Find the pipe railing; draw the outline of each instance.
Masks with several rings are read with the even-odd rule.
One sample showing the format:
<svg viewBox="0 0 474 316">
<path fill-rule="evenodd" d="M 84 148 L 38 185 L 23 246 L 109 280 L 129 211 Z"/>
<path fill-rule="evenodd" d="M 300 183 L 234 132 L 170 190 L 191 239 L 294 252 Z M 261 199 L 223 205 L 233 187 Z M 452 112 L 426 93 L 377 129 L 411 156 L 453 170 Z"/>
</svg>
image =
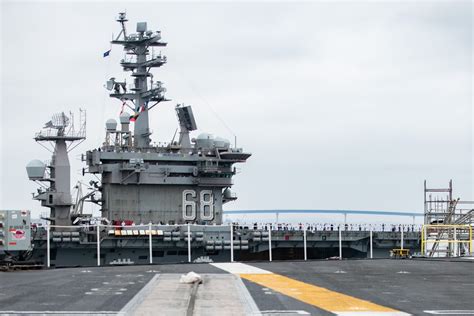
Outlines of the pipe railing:
<svg viewBox="0 0 474 316">
<path fill-rule="evenodd" d="M 131 230 L 146 228 L 145 235 L 148 235 L 149 257 L 149 264 L 153 264 L 153 230 L 157 227 L 161 228 L 170 227 L 186 227 L 186 234 L 188 262 L 192 263 L 191 231 L 191 227 L 207 227 L 211 228 L 218 227 L 228 227 L 230 236 L 230 262 L 234 262 L 234 231 L 235 225 L 232 223 L 228 225 L 212 225 L 186 224 L 182 225 L 178 224 L 172 225 L 152 224 L 151 222 L 147 224 L 131 225 L 121 226 L 123 225 L 104 225 L 99 223 L 92 225 L 71 226 L 51 225 L 46 224 L 47 265 L 48 269 L 51 265 L 51 228 L 74 229 L 89 229 L 94 226 L 96 233 L 96 242 L 97 266 L 101 266 L 101 228 L 109 228 Z M 343 260 L 343 233 L 355 232 L 343 230 L 343 225 L 339 225 L 337 228 L 338 237 L 339 259 Z M 270 263 L 273 259 L 272 252 L 272 232 L 279 233 L 282 231 L 271 227 L 270 230 L 262 230 L 268 232 L 268 259 Z M 302 231 L 303 233 L 303 260 L 308 260 L 307 234 L 310 232 L 304 224 Z M 373 259 L 373 231 L 370 227 L 369 234 L 369 258 Z M 404 235 L 402 229 L 400 242 L 402 250 L 404 246 Z"/>
</svg>

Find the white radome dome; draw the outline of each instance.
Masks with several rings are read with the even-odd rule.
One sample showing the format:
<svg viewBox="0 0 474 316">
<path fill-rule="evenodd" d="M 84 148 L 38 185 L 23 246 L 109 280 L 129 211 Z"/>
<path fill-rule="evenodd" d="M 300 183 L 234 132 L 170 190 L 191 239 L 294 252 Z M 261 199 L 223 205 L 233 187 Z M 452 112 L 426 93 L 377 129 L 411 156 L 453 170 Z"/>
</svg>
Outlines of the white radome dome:
<svg viewBox="0 0 474 316">
<path fill-rule="evenodd" d="M 208 133 L 200 133 L 196 140 L 196 147 L 199 148 L 209 149 L 214 147 L 214 137 L 212 134 Z"/>
<path fill-rule="evenodd" d="M 117 126 L 117 121 L 114 119 L 108 119 L 106 122 L 106 127 L 107 131 L 115 131 Z"/>
<path fill-rule="evenodd" d="M 130 114 L 127 112 L 123 112 L 120 116 L 120 120 L 121 124 L 129 124 L 130 120 Z"/>
</svg>

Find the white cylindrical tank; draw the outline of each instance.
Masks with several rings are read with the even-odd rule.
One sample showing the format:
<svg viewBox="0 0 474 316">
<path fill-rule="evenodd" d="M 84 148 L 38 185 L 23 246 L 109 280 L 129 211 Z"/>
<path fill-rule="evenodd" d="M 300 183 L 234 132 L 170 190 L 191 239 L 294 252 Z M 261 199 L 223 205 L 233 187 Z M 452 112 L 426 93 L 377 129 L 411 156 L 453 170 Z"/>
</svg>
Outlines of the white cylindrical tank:
<svg viewBox="0 0 474 316">
<path fill-rule="evenodd" d="M 130 119 L 130 115 L 128 112 L 124 112 L 120 115 L 121 131 L 123 132 L 127 132 L 129 131 Z"/>
<path fill-rule="evenodd" d="M 123 124 L 129 124 L 130 122 L 130 114 L 126 112 L 123 112 L 120 116 L 120 123 Z"/>
<path fill-rule="evenodd" d="M 44 176 L 46 168 L 46 166 L 42 161 L 38 160 L 32 160 L 27 164 L 26 168 L 29 179 L 33 180 L 42 179 Z"/>
</svg>

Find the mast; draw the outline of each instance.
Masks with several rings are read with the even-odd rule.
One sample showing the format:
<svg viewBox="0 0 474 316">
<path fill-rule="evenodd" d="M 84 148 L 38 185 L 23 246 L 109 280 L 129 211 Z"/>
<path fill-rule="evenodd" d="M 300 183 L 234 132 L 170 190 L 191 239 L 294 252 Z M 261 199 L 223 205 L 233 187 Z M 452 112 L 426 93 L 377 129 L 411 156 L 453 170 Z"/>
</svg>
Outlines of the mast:
<svg viewBox="0 0 474 316">
<path fill-rule="evenodd" d="M 71 212 L 72 200 L 70 188 L 70 164 L 68 156 L 68 152 L 75 148 L 78 144 L 84 141 L 86 137 L 86 120 L 85 111 L 80 110 L 80 127 L 77 132 L 74 127 L 74 119 L 72 113 L 69 118 L 64 112 L 53 115 L 52 119 L 45 124 L 44 128 L 41 132 L 37 133 L 34 139 L 40 144 L 45 143 L 50 143 L 53 149 L 51 162 L 46 164 L 38 160 L 31 161 L 26 167 L 29 179 L 33 181 L 49 183 L 49 186 L 41 183 L 36 195 L 33 195 L 33 199 L 41 201 L 42 205 L 51 209 L 50 216 L 51 224 L 54 225 L 66 226 L 71 224 L 70 218 Z M 49 150 L 49 147 L 42 145 L 44 147 Z"/>
<path fill-rule="evenodd" d="M 130 101 L 134 104 L 134 113 L 130 117 L 130 121 L 134 122 L 134 146 L 137 148 L 143 148 L 150 147 L 150 135 L 148 111 L 155 105 L 163 101 L 169 101 L 163 96 L 166 90 L 160 81 L 152 81 L 153 76 L 150 72 L 151 68 L 160 67 L 166 63 L 166 57 L 160 54 L 157 56 L 150 54 L 150 47 L 163 47 L 168 44 L 161 41 L 161 32 L 148 30 L 146 22 L 137 22 L 137 33 L 127 34 L 125 26 L 126 18 L 126 14 L 121 12 L 117 20 L 122 25 L 122 30 L 117 38 L 111 41 L 112 44 L 122 45 L 124 49 L 126 56 L 121 62 L 124 71 L 132 71 L 133 84 L 129 90 L 127 89 L 126 82 L 116 82 L 114 78 L 110 79 L 107 84 L 107 88 L 114 91 L 110 95 L 110 97 L 117 98 L 123 102 Z"/>
</svg>

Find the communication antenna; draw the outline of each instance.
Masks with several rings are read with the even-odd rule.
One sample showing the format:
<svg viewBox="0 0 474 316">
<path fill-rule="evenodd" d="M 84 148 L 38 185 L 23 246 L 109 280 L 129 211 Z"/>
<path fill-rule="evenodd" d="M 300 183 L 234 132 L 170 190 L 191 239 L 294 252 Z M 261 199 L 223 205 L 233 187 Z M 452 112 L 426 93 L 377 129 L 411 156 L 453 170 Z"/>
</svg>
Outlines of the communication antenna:
<svg viewBox="0 0 474 316">
<path fill-rule="evenodd" d="M 125 38 L 127 37 L 126 32 L 126 27 L 125 22 L 129 21 L 128 20 L 126 17 L 126 12 L 120 12 L 118 18 L 117 17 L 117 22 L 121 23 L 122 29 L 120 33 L 118 35 L 116 39 L 117 41 L 123 33 L 124 37 Z"/>
</svg>

